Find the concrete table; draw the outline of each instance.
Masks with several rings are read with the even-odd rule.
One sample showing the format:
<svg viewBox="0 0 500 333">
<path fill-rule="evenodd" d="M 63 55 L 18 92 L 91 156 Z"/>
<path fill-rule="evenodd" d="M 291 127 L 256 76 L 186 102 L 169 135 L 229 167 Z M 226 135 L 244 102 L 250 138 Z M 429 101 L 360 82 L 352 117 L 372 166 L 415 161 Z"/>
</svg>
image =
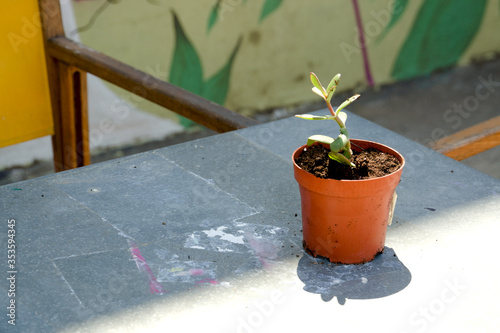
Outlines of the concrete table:
<svg viewBox="0 0 500 333">
<path fill-rule="evenodd" d="M 221 332 L 314 332 L 327 331 L 444 332 L 499 331 L 500 276 L 497 264 L 500 224 L 500 182 L 350 113 L 348 123 L 352 137 L 377 141 L 390 146 L 404 154 L 407 163 L 400 183 L 394 220 L 388 231 L 385 252 L 369 264 L 354 266 L 333 265 L 306 255 L 302 249 L 299 191 L 293 176 L 291 153 L 312 134 L 336 134 L 335 124 L 291 118 L 27 181 L 0 187 L 0 205 L 3 278 L 0 283 L 1 332 L 124 332 L 128 331 Z M 15 326 L 8 323 L 10 313 L 15 313 Z M 8 252 L 7 244 L 15 242 L 15 251 Z M 7 255 L 16 256 L 10 263 Z"/>
</svg>

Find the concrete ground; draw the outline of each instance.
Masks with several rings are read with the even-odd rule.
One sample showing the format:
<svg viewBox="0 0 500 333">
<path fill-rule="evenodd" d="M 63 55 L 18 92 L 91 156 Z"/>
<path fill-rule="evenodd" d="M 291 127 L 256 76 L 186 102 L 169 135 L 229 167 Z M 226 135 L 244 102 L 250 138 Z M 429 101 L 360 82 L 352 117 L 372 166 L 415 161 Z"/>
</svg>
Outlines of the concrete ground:
<svg viewBox="0 0 500 333">
<path fill-rule="evenodd" d="M 448 135 L 499 115 L 500 111 L 500 59 L 440 72 L 430 76 L 393 84 L 363 91 L 360 99 L 348 107 L 350 111 L 404 136 L 427 146 L 444 135 Z M 113 131 L 112 144 L 98 148 L 92 157 L 94 163 L 215 134 L 214 132 L 201 128 L 189 132 L 162 137 L 162 129 L 175 125 L 164 120 L 163 123 L 156 117 L 131 110 L 131 115 L 121 124 L 119 119 L 114 122 L 122 126 Z M 49 138 L 44 138 L 38 144 L 27 143 L 23 146 L 0 149 L 0 185 L 53 173 Z M 500 179 L 500 146 L 465 160 L 464 164 Z M 255 118 L 263 123 L 269 121 L 324 108 L 323 101 L 317 103 L 283 108 L 255 114 Z M 29 151 L 41 151 L 46 158 L 37 157 L 37 161 L 31 165 L 19 166 L 4 163 L 10 158 L 29 155 Z M 94 113 L 91 117 L 91 127 L 110 115 Z M 352 92 L 336 96 L 335 101 L 339 103 L 352 94 Z M 357 133 L 350 133 L 355 138 Z"/>
</svg>

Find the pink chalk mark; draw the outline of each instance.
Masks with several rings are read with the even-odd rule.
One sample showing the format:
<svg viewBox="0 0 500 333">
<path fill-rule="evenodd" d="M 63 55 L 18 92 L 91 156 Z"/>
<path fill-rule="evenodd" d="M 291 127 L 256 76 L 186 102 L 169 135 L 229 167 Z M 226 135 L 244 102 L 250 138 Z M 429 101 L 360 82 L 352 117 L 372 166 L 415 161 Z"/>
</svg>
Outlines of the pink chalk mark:
<svg viewBox="0 0 500 333">
<path fill-rule="evenodd" d="M 268 269 L 272 266 L 267 259 L 272 259 L 276 258 L 278 250 L 275 245 L 264 240 L 258 239 L 253 236 L 249 234 L 245 235 L 249 242 L 250 245 L 254 251 L 259 261 L 264 269 Z"/>
<path fill-rule="evenodd" d="M 261 257 L 258 257 L 258 259 L 264 269 L 269 269 L 271 266 L 268 261 Z"/>
<path fill-rule="evenodd" d="M 205 279 L 198 281 L 195 282 L 196 285 L 200 285 L 204 283 L 209 283 L 213 285 L 219 284 L 219 281 L 212 279 L 206 278 L 208 279 Z"/>
<path fill-rule="evenodd" d="M 152 271 L 144 258 L 141 254 L 140 251 L 132 241 L 128 241 L 130 247 L 129 249 L 136 264 L 137 268 L 141 271 L 145 272 L 148 277 L 149 282 L 150 286 L 150 290 L 152 294 L 165 294 L 166 292 L 163 287 L 156 279 Z"/>
<path fill-rule="evenodd" d="M 189 273 L 193 276 L 197 276 L 202 275 L 205 273 L 202 269 L 191 269 Z"/>
</svg>

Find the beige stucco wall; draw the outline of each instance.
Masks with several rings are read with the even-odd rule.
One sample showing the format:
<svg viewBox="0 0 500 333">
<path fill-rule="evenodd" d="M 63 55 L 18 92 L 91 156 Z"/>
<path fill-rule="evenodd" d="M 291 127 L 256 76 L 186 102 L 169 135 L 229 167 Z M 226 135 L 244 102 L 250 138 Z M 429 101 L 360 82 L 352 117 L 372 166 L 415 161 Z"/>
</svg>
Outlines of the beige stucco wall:
<svg viewBox="0 0 500 333">
<path fill-rule="evenodd" d="M 73 6 L 77 23 L 80 28 L 87 27 L 78 34 L 83 43 L 167 81 L 176 42 L 172 11 L 177 14 L 186 34 L 199 54 L 205 79 L 209 77 L 224 65 L 240 37 L 243 41 L 234 62 L 227 98 L 225 104 L 228 108 L 242 112 L 285 106 L 317 100 L 316 96 L 310 92 L 309 72 L 314 70 L 323 81 L 328 81 L 337 71 L 342 73 L 341 89 L 361 89 L 368 85 L 360 48 L 352 1 L 330 0 L 298 1 L 284 0 L 279 7 L 260 23 L 259 16 L 265 1 L 222 0 L 218 20 L 211 31 L 207 33 L 207 24 L 210 12 L 217 0 L 208 1 L 190 0 L 115 0 L 108 3 L 104 0 L 74 1 Z M 420 0 L 409 1 L 405 11 L 391 30 L 380 40 L 379 35 L 387 24 L 392 13 L 394 1 L 375 0 L 371 1 L 359 1 L 361 16 L 365 30 L 368 58 L 374 83 L 380 85 L 394 81 L 391 72 L 399 53 L 415 22 L 419 10 L 426 1 Z M 479 30 L 458 61 L 458 65 L 468 64 L 472 58 L 482 57 L 500 51 L 500 12 L 497 1 L 488 1 Z M 149 112 L 165 115 L 164 111 L 145 102 L 139 105 Z"/>
</svg>

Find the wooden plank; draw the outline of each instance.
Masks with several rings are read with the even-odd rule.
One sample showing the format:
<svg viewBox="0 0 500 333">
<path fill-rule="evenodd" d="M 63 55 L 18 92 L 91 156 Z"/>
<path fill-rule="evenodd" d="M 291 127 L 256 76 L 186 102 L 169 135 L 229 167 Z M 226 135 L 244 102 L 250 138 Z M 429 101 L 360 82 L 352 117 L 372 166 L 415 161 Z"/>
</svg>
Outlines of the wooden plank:
<svg viewBox="0 0 500 333">
<path fill-rule="evenodd" d="M 254 120 L 246 117 L 171 84 L 161 80 L 121 62 L 64 37 L 55 37 L 48 40 L 48 49 L 50 56 L 72 65 L 116 85 L 141 97 L 160 105 L 200 124 L 218 132 L 225 132 L 259 124 Z"/>
<path fill-rule="evenodd" d="M 59 0 L 39 0 L 39 6 L 41 18 L 42 27 L 45 40 L 47 40 L 52 37 L 59 36 L 65 36 L 64 31 L 60 7 Z"/>
<path fill-rule="evenodd" d="M 52 139 L 54 166 L 56 172 L 64 170 L 64 153 L 62 137 L 61 110 L 61 100 L 59 76 L 59 67 L 58 60 L 49 56 L 47 44 L 48 39 L 57 36 L 64 36 L 64 32 L 59 4 L 58 0 L 39 0 L 40 16 L 44 43 L 47 72 L 50 89 L 51 101 L 54 126 L 54 133 Z"/>
<path fill-rule="evenodd" d="M 77 139 L 77 152 L 79 157 L 78 162 L 78 167 L 91 164 L 90 146 L 89 139 L 90 135 L 89 132 L 88 109 L 87 73 L 73 67 L 74 70 L 73 75 L 74 102 L 75 108 L 80 108 L 75 110 L 76 112 L 75 116 L 78 122 L 76 125 L 79 135 Z"/>
<path fill-rule="evenodd" d="M 499 145 L 500 145 L 500 116 L 497 117 L 463 130 L 437 141 L 432 148 L 445 155 L 459 161 L 475 155 Z"/>
<path fill-rule="evenodd" d="M 59 0 L 40 0 L 39 4 L 45 48 L 48 77 L 51 93 L 51 101 L 54 124 L 54 134 L 52 138 L 54 157 L 54 166 L 56 172 L 70 169 L 90 164 L 90 158 L 88 126 L 88 111 L 86 73 L 51 56 L 48 50 L 48 39 L 58 36 L 64 36 Z"/>
<path fill-rule="evenodd" d="M 61 112 L 60 117 L 61 127 L 60 140 L 62 141 L 63 153 L 61 164 L 56 166 L 59 171 L 75 168 L 90 164 L 90 158 L 88 134 L 88 119 L 87 102 L 86 79 L 86 73 L 80 71 L 76 68 L 61 62 L 59 64 L 61 103 Z"/>
</svg>

